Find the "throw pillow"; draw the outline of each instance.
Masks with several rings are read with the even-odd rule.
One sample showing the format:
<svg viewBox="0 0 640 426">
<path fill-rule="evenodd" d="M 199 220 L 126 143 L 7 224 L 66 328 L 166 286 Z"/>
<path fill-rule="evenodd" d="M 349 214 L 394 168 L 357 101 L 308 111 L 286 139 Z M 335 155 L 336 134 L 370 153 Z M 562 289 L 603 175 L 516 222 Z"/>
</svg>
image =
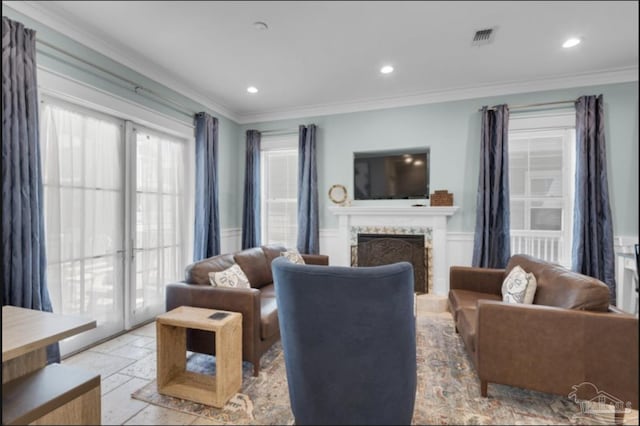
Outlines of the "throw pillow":
<svg viewBox="0 0 640 426">
<path fill-rule="evenodd" d="M 285 257 L 286 258 L 290 261 L 294 263 L 301 264 L 305 264 L 305 262 L 303 258 L 299 252 L 295 249 L 290 249 L 284 252 L 281 252 L 281 256 Z"/>
<path fill-rule="evenodd" d="M 524 271 L 521 267 L 517 265 L 511 271 L 505 279 L 502 286 L 502 290 L 503 302 L 510 303 L 517 303 L 532 304 L 535 294 L 537 283 L 535 276 L 531 273 Z"/>
<path fill-rule="evenodd" d="M 238 264 L 235 264 L 230 267 L 222 271 L 209 273 L 209 279 L 212 286 L 240 288 L 250 288 L 249 280 Z"/>
</svg>

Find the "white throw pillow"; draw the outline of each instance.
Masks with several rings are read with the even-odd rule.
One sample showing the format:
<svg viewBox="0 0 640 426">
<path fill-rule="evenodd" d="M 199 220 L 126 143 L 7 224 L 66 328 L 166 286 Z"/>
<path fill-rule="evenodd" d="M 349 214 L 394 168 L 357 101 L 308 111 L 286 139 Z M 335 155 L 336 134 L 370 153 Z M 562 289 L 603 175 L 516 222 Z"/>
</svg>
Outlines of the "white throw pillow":
<svg viewBox="0 0 640 426">
<path fill-rule="evenodd" d="M 305 262 L 303 258 L 299 252 L 295 249 L 290 249 L 284 252 L 281 252 L 281 256 L 285 257 L 286 258 L 293 263 L 301 264 L 305 264 Z"/>
<path fill-rule="evenodd" d="M 249 280 L 238 264 L 234 264 L 234 265 L 222 271 L 209 273 L 209 278 L 211 286 L 240 288 L 250 288 Z"/>
<path fill-rule="evenodd" d="M 504 280 L 502 287 L 503 302 L 510 303 L 515 303 L 532 304 L 534 299 L 535 293 L 537 286 L 537 282 L 535 277 L 532 273 L 528 273 L 519 266 L 515 266 Z"/>
</svg>

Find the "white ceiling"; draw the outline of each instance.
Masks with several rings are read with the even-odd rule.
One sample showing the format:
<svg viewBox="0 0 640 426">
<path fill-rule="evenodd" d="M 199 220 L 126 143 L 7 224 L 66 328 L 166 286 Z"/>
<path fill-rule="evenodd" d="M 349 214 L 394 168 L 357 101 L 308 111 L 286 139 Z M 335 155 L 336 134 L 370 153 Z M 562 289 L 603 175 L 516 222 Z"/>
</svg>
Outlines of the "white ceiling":
<svg viewBox="0 0 640 426">
<path fill-rule="evenodd" d="M 414 1 L 363 2 L 359 1 L 302 2 L 116 1 L 54 1 L 30 3 L 66 25 L 56 30 L 81 34 L 87 44 L 164 84 L 215 107 L 242 122 L 328 108 L 335 111 L 410 100 L 435 94 L 466 93 L 473 97 L 474 90 L 484 89 L 484 94 L 524 91 L 531 87 L 544 88 L 546 82 L 560 82 L 565 87 L 591 81 L 637 80 L 639 39 L 638 1 L 549 2 L 487 1 L 418 2 Z M 494 43 L 479 47 L 471 43 L 475 30 L 495 28 Z M 561 44 L 570 36 L 582 37 L 583 43 L 572 49 L 562 49 Z M 396 71 L 388 76 L 378 73 L 382 64 L 392 64 Z M 265 31 L 256 30 L 252 23 L 264 20 L 270 27 Z M 250 84 L 256 86 L 260 92 L 252 96 L 245 91 Z"/>
</svg>

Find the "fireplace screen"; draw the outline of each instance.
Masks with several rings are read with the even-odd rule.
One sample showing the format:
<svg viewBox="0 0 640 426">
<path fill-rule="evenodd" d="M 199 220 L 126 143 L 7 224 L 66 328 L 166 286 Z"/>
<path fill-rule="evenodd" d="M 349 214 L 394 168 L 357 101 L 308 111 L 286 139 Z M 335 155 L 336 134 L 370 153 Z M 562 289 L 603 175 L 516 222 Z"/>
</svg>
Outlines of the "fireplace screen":
<svg viewBox="0 0 640 426">
<path fill-rule="evenodd" d="M 420 294 L 428 292 L 428 262 L 427 249 L 425 246 L 424 235 L 407 235 L 365 234 L 358 234 L 357 244 L 351 247 L 351 262 L 352 266 L 376 266 L 394 263 L 402 261 L 407 261 L 413 265 L 414 275 L 414 286 L 415 292 Z"/>
</svg>

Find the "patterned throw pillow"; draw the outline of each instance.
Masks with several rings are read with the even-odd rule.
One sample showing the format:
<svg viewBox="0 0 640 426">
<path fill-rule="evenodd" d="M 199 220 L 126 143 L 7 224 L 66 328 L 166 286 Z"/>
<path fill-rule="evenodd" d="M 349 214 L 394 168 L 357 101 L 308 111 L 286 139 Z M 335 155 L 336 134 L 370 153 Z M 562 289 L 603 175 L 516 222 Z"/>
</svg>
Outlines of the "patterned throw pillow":
<svg viewBox="0 0 640 426">
<path fill-rule="evenodd" d="M 249 280 L 238 264 L 234 264 L 234 265 L 222 271 L 209 273 L 209 279 L 212 286 L 222 287 L 245 288 L 250 288 Z"/>
<path fill-rule="evenodd" d="M 303 258 L 299 252 L 295 249 L 290 249 L 284 252 L 281 252 L 281 255 L 288 259 L 290 261 L 294 263 L 301 264 L 305 264 L 305 262 Z"/>
<path fill-rule="evenodd" d="M 537 286 L 537 282 L 535 277 L 532 273 L 528 273 L 519 266 L 515 266 L 504 280 L 502 287 L 503 302 L 510 303 L 515 303 L 532 304 L 534 299 L 535 293 Z"/>
</svg>

